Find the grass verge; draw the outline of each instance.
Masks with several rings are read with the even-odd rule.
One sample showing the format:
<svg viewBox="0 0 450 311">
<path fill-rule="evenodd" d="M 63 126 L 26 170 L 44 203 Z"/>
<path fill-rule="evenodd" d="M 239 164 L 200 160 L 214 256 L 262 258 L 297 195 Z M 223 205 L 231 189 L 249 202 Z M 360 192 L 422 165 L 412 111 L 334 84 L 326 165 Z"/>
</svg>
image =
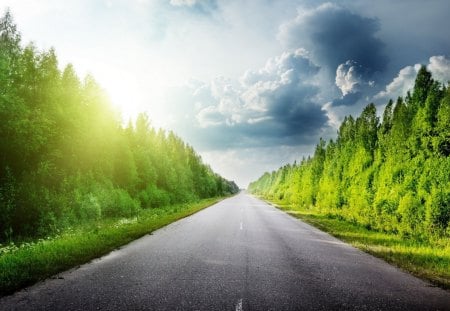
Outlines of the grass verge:
<svg viewBox="0 0 450 311">
<path fill-rule="evenodd" d="M 433 240 L 425 241 L 419 241 L 408 238 L 403 238 L 397 234 L 374 231 L 350 222 L 328 215 L 321 214 L 315 210 L 295 207 L 277 202 L 269 201 L 279 208 L 296 217 L 364 251 L 382 259 L 416 276 L 427 280 L 436 285 L 445 289 L 450 289 L 450 239 L 446 238 L 437 238 Z"/>
<path fill-rule="evenodd" d="M 58 236 L 19 245 L 11 244 L 0 248 L 0 297 L 10 294 L 19 289 L 32 284 L 68 269 L 79 265 L 106 254 L 111 251 L 140 237 L 175 221 L 188 216 L 216 203 L 224 198 L 212 198 L 195 203 L 178 205 L 162 208 L 142 210 L 136 218 L 109 219 L 88 224 L 68 231 Z"/>
</svg>

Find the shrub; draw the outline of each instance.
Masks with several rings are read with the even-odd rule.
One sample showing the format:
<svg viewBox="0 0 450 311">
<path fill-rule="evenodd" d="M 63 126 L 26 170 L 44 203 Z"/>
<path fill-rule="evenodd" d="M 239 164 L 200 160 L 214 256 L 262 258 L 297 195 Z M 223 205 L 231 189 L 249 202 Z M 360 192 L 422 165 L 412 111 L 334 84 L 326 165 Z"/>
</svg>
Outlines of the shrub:
<svg viewBox="0 0 450 311">
<path fill-rule="evenodd" d="M 135 216 L 140 208 L 140 205 L 138 201 L 132 198 L 128 192 L 120 188 L 116 188 L 109 191 L 103 191 L 100 202 L 103 216 L 106 217 L 128 217 Z"/>
</svg>

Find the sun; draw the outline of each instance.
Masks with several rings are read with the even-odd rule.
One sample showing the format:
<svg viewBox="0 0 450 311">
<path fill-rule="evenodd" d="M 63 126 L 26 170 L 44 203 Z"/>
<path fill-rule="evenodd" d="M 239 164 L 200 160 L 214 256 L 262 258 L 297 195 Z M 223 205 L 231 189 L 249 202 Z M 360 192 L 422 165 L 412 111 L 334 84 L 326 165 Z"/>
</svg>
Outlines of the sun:
<svg viewBox="0 0 450 311">
<path fill-rule="evenodd" d="M 119 76 L 106 74 L 101 78 L 99 82 L 108 95 L 114 108 L 120 112 L 123 121 L 125 124 L 129 120 L 135 120 L 140 112 L 144 110 L 143 104 L 144 100 L 140 90 L 137 88 L 136 83 L 133 78 L 125 73 L 124 73 Z"/>
<path fill-rule="evenodd" d="M 170 117 L 164 109 L 168 93 L 175 87 L 183 84 L 184 80 L 179 78 L 177 74 L 177 67 L 173 65 L 167 60 L 143 59 L 136 55 L 136 59 L 127 64 L 123 63 L 112 63 L 113 65 L 107 66 L 103 63 L 97 65 L 95 76 L 98 80 L 99 84 L 105 89 L 114 107 L 120 111 L 122 120 L 126 125 L 130 119 L 134 121 L 140 113 L 145 113 L 149 115 L 153 125 L 160 127 L 166 127 L 170 122 Z"/>
<path fill-rule="evenodd" d="M 105 87 L 108 93 L 111 100 L 113 106 L 119 110 L 123 121 L 127 122 L 129 120 L 135 120 L 140 112 L 144 112 L 140 108 L 142 102 L 140 97 L 138 93 L 132 87 L 128 86 L 120 85 L 121 86 Z"/>
</svg>

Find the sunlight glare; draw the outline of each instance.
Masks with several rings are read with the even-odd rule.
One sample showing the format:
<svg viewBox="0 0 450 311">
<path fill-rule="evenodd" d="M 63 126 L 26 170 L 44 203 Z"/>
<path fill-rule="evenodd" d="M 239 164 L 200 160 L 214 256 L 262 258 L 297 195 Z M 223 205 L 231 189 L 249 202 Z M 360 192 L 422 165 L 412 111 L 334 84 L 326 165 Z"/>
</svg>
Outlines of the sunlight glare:
<svg viewBox="0 0 450 311">
<path fill-rule="evenodd" d="M 120 111 L 122 119 L 125 124 L 130 120 L 135 120 L 139 114 L 143 112 L 148 114 L 153 125 L 158 127 L 170 124 L 169 116 L 164 113 L 164 103 L 167 93 L 173 86 L 181 83 L 179 77 L 175 68 L 166 62 L 158 62 L 147 60 L 147 65 L 139 66 L 136 64 L 146 64 L 137 58 L 132 66 L 128 66 L 127 70 L 120 70 L 122 66 L 118 68 L 113 68 L 101 67 L 96 75 L 109 96 L 115 108 Z"/>
<path fill-rule="evenodd" d="M 128 79 L 121 80 L 113 79 L 112 80 L 103 82 L 104 87 L 108 94 L 114 107 L 120 111 L 123 122 L 128 122 L 128 120 L 135 120 L 138 115 L 142 111 L 141 107 L 144 101 L 143 97 L 136 86 Z"/>
</svg>

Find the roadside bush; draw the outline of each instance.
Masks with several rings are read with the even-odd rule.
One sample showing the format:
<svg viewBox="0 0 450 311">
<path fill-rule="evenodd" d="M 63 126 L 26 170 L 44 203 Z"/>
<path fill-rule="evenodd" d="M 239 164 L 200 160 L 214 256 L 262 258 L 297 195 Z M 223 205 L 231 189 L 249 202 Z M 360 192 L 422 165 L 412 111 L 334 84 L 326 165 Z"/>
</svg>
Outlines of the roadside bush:
<svg viewBox="0 0 450 311">
<path fill-rule="evenodd" d="M 424 218 L 424 211 L 423 206 L 418 198 L 414 194 L 413 192 L 409 191 L 400 199 L 398 209 L 398 213 L 400 217 L 401 221 L 399 223 L 399 230 L 402 235 L 419 235 L 422 230 L 421 226 Z"/>
<path fill-rule="evenodd" d="M 82 194 L 77 198 L 78 206 L 78 218 L 81 220 L 98 220 L 102 216 L 102 212 L 100 204 L 96 195 L 92 193 L 85 193 L 87 194 Z"/>
<path fill-rule="evenodd" d="M 139 202 L 131 197 L 128 192 L 120 188 L 116 188 L 109 191 L 104 191 L 101 197 L 100 203 L 103 216 L 108 217 L 128 217 L 135 216 L 140 208 Z"/>
<path fill-rule="evenodd" d="M 169 205 L 171 201 L 170 199 L 171 199 L 169 195 L 166 191 L 159 189 L 153 184 L 149 184 L 146 189 L 140 192 L 139 195 L 139 199 L 143 208 L 155 208 Z"/>
</svg>

